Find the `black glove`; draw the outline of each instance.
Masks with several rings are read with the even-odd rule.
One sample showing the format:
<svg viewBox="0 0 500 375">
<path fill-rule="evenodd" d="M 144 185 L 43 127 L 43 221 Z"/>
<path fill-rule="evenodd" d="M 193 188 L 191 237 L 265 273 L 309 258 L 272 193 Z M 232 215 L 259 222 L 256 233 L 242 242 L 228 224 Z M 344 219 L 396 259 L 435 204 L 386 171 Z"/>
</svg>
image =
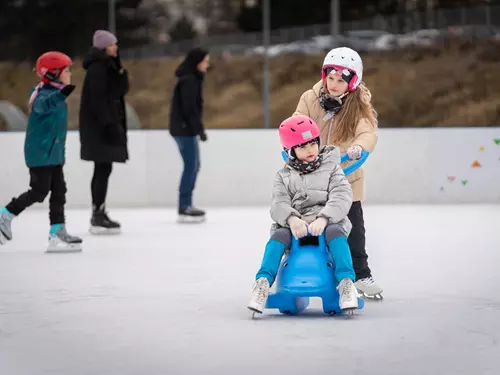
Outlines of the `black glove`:
<svg viewBox="0 0 500 375">
<path fill-rule="evenodd" d="M 60 90 L 61 93 L 67 97 L 74 91 L 75 87 L 75 85 L 70 84 L 65 86 Z"/>
<path fill-rule="evenodd" d="M 199 135 L 200 136 L 200 140 L 204 142 L 208 140 L 206 139 L 208 139 L 206 134 L 203 130 Z"/>
</svg>

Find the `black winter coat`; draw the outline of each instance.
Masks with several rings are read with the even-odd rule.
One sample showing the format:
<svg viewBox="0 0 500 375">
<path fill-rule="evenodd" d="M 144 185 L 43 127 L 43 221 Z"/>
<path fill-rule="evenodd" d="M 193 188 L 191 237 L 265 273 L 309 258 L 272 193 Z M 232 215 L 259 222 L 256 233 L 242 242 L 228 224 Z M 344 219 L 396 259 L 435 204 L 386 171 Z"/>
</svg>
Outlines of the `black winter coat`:
<svg viewBox="0 0 500 375">
<path fill-rule="evenodd" d="M 203 104 L 202 86 L 204 74 L 197 70 L 196 67 L 190 65 L 186 61 L 177 68 L 175 74 L 178 78 L 174 91 L 171 103 L 170 122 L 170 134 L 173 136 L 196 136 L 204 133 L 204 128 L 202 120 Z"/>
<path fill-rule="evenodd" d="M 128 73 L 121 66 L 120 59 L 110 57 L 103 51 L 92 47 L 82 63 L 86 73 L 82 90 L 79 118 L 79 124 L 81 148 L 81 159 L 96 162 L 124 162 L 128 159 L 126 114 L 124 97 L 129 89 Z"/>
</svg>

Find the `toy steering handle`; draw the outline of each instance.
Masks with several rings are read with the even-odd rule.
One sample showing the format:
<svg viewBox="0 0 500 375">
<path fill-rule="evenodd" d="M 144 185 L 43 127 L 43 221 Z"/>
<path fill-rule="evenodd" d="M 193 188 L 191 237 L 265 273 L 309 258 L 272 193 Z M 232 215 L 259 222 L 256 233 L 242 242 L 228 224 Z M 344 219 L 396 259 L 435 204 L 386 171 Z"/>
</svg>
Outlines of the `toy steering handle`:
<svg viewBox="0 0 500 375">
<path fill-rule="evenodd" d="M 367 151 L 363 150 L 361 154 L 361 157 L 352 164 L 345 168 L 344 169 L 344 173 L 346 176 L 350 174 L 359 168 L 364 164 L 368 157 L 370 153 Z M 350 160 L 348 154 L 345 154 L 341 156 L 341 163 L 343 163 Z"/>
<path fill-rule="evenodd" d="M 350 174 L 356 170 L 364 164 L 368 157 L 370 153 L 367 151 L 363 150 L 360 159 L 356 160 L 355 162 L 344 169 L 344 173 L 346 176 Z M 349 161 L 349 157 L 348 154 L 345 154 L 341 156 L 341 163 L 343 163 Z M 288 162 L 288 155 L 286 151 L 282 151 L 282 156 L 285 162 Z"/>
</svg>

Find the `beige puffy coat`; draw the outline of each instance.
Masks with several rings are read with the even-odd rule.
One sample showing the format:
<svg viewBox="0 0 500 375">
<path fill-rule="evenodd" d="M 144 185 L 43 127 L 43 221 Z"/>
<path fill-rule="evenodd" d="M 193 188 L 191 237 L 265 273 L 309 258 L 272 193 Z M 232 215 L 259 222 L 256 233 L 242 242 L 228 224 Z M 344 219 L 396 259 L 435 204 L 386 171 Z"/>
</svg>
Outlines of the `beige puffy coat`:
<svg viewBox="0 0 500 375">
<path fill-rule="evenodd" d="M 327 120 L 323 118 L 328 114 L 321 106 L 319 101 L 320 91 L 322 87 L 322 81 L 320 81 L 302 95 L 299 102 L 294 115 L 306 115 L 313 119 L 318 125 L 321 130 L 321 141 L 322 145 L 327 145 L 332 144 L 329 138 L 334 125 L 334 118 Z M 347 141 L 337 145 L 340 149 L 341 154 L 344 154 L 351 145 L 360 145 L 365 151 L 373 152 L 378 139 L 376 132 L 376 128 L 365 119 L 361 119 L 357 125 L 355 132 L 355 137 Z M 363 168 L 360 168 L 347 177 L 352 186 L 353 194 L 353 201 L 361 201 L 364 197 L 364 173 Z M 353 162 L 347 162 L 341 165 L 343 169 Z"/>
</svg>

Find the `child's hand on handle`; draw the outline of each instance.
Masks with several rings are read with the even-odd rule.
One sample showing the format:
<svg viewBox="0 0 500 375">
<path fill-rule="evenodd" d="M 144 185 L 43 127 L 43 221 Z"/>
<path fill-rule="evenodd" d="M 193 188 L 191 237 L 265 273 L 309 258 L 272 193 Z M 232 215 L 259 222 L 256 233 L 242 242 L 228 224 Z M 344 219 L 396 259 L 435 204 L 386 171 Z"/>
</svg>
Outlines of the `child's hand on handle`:
<svg viewBox="0 0 500 375">
<path fill-rule="evenodd" d="M 296 240 L 297 239 L 307 236 L 307 223 L 296 216 L 293 215 L 287 220 L 290 227 L 292 233 Z"/>
<path fill-rule="evenodd" d="M 347 150 L 347 153 L 349 157 L 350 160 L 357 160 L 361 158 L 361 155 L 363 150 L 361 146 L 357 145 L 352 145 L 354 146 L 350 146 Z"/>
<path fill-rule="evenodd" d="M 311 223 L 308 227 L 309 231 L 312 236 L 320 236 L 323 232 L 328 223 L 327 219 L 323 217 L 318 217 L 316 220 Z"/>
</svg>

